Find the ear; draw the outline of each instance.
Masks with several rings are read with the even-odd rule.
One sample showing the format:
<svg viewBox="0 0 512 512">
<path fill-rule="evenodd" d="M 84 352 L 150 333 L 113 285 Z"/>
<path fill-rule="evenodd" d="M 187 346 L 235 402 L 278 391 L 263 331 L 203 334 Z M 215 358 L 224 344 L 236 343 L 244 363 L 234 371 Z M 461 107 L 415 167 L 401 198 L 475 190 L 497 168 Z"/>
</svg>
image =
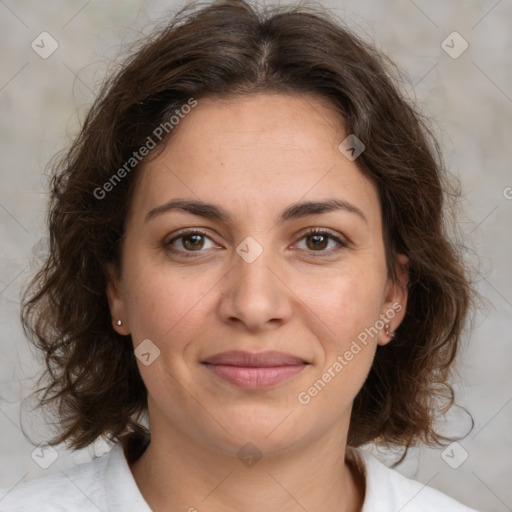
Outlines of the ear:
<svg viewBox="0 0 512 512">
<path fill-rule="evenodd" d="M 384 323 L 384 328 L 379 333 L 377 343 L 382 346 L 390 342 L 393 338 L 391 335 L 398 327 L 401 323 L 405 315 L 408 295 L 409 274 L 408 267 L 409 258 L 403 254 L 397 254 L 397 267 L 396 271 L 399 282 L 394 282 L 390 277 L 386 287 L 385 300 L 380 317 Z M 390 335 L 387 335 L 385 325 L 389 325 L 389 329 Z"/>
<path fill-rule="evenodd" d="M 107 278 L 106 293 L 112 320 L 113 329 L 121 335 L 126 335 L 130 334 L 128 322 L 128 316 L 126 312 L 126 308 L 122 290 L 121 280 L 118 269 L 113 263 L 107 263 Z M 121 320 L 121 326 L 117 325 L 118 320 Z"/>
</svg>

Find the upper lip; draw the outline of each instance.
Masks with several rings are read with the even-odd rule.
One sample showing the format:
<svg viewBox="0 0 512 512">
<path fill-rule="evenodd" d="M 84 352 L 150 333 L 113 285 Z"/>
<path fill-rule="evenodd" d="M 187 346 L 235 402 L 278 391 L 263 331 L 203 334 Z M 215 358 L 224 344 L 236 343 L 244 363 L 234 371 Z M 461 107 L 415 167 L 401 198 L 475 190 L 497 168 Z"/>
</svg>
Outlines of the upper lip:
<svg viewBox="0 0 512 512">
<path fill-rule="evenodd" d="M 270 351 L 255 353 L 240 351 L 229 351 L 214 355 L 202 361 L 202 363 L 211 364 L 250 367 L 264 367 L 281 366 L 307 364 L 303 359 L 286 353 L 274 351 Z"/>
</svg>

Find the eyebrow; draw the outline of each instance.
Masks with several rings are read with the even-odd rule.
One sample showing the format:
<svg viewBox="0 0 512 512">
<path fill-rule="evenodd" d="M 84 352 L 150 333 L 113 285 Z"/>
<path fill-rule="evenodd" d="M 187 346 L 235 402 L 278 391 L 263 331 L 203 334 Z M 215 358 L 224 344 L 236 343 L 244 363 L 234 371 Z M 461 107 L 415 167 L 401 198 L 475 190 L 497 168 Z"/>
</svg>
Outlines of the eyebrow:
<svg viewBox="0 0 512 512">
<path fill-rule="evenodd" d="M 148 212 L 145 218 L 145 223 L 160 215 L 170 211 L 177 210 L 186 212 L 209 219 L 220 221 L 227 224 L 232 222 L 232 217 L 228 212 L 218 205 L 197 200 L 178 199 L 174 199 L 154 208 Z M 354 205 L 346 201 L 338 199 L 330 199 L 325 201 L 311 201 L 294 203 L 285 209 L 281 214 L 278 220 L 278 224 L 312 215 L 327 213 L 340 210 L 355 214 L 368 224 L 368 220 L 362 211 Z"/>
</svg>

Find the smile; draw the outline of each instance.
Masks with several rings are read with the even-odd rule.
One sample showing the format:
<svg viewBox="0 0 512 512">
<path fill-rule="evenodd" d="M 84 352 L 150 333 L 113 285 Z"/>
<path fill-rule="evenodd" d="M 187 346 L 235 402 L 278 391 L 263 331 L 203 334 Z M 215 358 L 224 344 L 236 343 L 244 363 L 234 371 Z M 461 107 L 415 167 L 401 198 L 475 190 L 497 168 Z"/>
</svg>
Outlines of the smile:
<svg viewBox="0 0 512 512">
<path fill-rule="evenodd" d="M 291 378 L 302 371 L 309 363 L 297 357 L 285 353 L 275 352 L 252 353 L 239 351 L 232 351 L 212 356 L 201 363 L 216 376 L 238 387 L 246 389 L 261 389 L 281 383 Z"/>
</svg>

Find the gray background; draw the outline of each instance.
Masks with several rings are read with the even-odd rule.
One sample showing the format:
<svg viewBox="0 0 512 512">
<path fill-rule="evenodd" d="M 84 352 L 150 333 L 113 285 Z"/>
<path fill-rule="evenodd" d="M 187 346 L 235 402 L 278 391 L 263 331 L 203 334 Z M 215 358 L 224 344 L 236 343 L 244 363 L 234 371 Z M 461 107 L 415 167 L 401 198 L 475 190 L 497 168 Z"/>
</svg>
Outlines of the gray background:
<svg viewBox="0 0 512 512">
<path fill-rule="evenodd" d="M 466 255 L 478 268 L 478 289 L 485 299 L 457 366 L 457 402 L 471 412 L 476 424 L 472 432 L 443 455 L 443 449 L 413 448 L 404 463 L 397 468 L 402 473 L 442 491 L 477 509 L 498 512 L 512 510 L 512 416 L 511 355 L 512 271 L 510 267 L 512 198 L 512 174 L 510 169 L 512 138 L 512 0 L 435 0 L 319 1 L 345 20 L 354 29 L 389 54 L 410 78 L 404 89 L 432 119 L 451 172 L 461 179 L 464 198 L 458 226 L 471 251 Z M 0 39 L 2 58 L 0 64 L 0 166 L 1 172 L 0 211 L 0 489 L 83 462 L 108 449 L 103 443 L 75 453 L 58 446 L 56 453 L 46 451 L 45 464 L 58 457 L 46 470 L 39 466 L 31 455 L 35 448 L 20 431 L 20 420 L 36 445 L 44 441 L 52 418 L 24 411 L 29 407 L 19 401 L 29 392 L 39 366 L 24 337 L 19 320 L 19 291 L 36 265 L 44 246 L 44 224 L 47 196 L 44 172 L 50 158 L 71 140 L 113 59 L 124 51 L 134 38 L 150 31 L 151 25 L 178 4 L 170 1 L 112 0 L 72 1 L 0 0 Z M 50 33 L 60 46 L 48 59 L 42 59 L 30 46 L 42 31 Z M 469 48 L 458 58 L 449 57 L 440 44 L 455 30 L 469 43 Z M 448 416 L 447 432 L 464 435 L 469 423 L 467 417 L 456 409 Z M 456 470 L 449 466 L 461 462 L 467 451 L 468 457 Z M 447 43 L 456 50 L 461 46 L 449 38 Z M 390 453 L 379 452 L 383 461 L 389 461 Z"/>
</svg>

